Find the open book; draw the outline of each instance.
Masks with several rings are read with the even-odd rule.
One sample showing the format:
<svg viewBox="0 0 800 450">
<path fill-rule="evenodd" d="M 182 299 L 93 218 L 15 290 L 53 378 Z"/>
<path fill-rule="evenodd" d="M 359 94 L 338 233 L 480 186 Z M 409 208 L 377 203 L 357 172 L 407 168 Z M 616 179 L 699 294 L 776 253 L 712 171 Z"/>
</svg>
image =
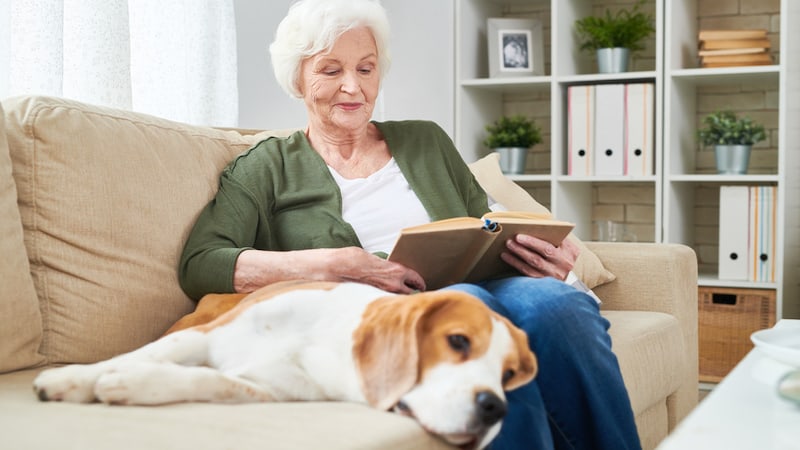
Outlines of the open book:
<svg viewBox="0 0 800 450">
<path fill-rule="evenodd" d="M 529 234 L 558 246 L 574 227 L 572 223 L 554 220 L 548 215 L 509 211 L 489 212 L 481 218 L 463 217 L 442 220 L 403 229 L 388 259 L 402 264 L 417 271 L 425 280 L 428 289 L 437 289 L 457 282 L 474 282 L 514 274 L 516 270 L 504 262 L 499 255 L 505 250 L 505 242 L 517 234 Z"/>
</svg>

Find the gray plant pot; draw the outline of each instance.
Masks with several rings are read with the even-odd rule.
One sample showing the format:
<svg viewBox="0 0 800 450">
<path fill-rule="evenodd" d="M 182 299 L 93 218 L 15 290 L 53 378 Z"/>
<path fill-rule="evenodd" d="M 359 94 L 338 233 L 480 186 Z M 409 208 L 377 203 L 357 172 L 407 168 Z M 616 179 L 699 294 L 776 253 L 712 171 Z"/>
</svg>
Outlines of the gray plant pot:
<svg viewBox="0 0 800 450">
<path fill-rule="evenodd" d="M 746 174 L 748 169 L 749 161 L 751 150 L 751 146 L 747 145 L 716 145 L 714 148 L 716 165 L 718 174 Z"/>
<path fill-rule="evenodd" d="M 518 147 L 505 147 L 501 148 L 495 148 L 494 151 L 498 152 L 500 156 L 500 163 L 501 171 L 505 174 L 523 174 L 525 171 L 528 148 Z"/>
<path fill-rule="evenodd" d="M 625 48 L 603 48 L 601 49 L 597 49 L 598 73 L 616 73 L 627 72 L 629 57 L 629 49 Z"/>
</svg>

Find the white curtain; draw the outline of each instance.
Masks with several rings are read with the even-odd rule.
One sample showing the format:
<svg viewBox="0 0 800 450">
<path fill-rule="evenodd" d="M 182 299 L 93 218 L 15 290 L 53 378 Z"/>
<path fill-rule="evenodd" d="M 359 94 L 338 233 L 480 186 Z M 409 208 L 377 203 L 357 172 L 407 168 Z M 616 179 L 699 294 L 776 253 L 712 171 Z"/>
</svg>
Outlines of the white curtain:
<svg viewBox="0 0 800 450">
<path fill-rule="evenodd" d="M 236 126 L 238 121 L 238 103 L 236 37 L 233 0 L 0 0 L 0 98 L 23 94 L 36 94 L 60 96 L 91 103 L 147 113 L 170 119 L 199 125 Z"/>
</svg>

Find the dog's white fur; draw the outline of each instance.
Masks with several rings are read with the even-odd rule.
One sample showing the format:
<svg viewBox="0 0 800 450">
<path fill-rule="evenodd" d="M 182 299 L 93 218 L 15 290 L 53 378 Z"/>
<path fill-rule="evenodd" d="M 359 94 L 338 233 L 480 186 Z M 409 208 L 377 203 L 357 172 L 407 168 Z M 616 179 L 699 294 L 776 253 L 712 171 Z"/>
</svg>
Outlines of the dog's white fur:
<svg viewBox="0 0 800 450">
<path fill-rule="evenodd" d="M 408 387 L 393 381 L 404 371 L 390 367 L 367 373 L 367 364 L 382 364 L 381 358 L 403 358 L 408 356 L 396 353 L 410 341 L 396 343 L 397 347 L 378 349 L 376 361 L 359 361 L 355 330 L 364 329 L 369 304 L 392 294 L 363 284 L 345 283 L 328 288 L 300 287 L 228 313 L 228 317 L 209 324 L 175 332 L 139 349 L 96 364 L 67 366 L 43 371 L 34 381 L 34 389 L 42 400 L 147 405 L 192 401 L 235 403 L 248 402 L 305 400 L 333 400 L 366 403 L 381 409 L 394 409 L 415 419 L 428 431 L 465 448 L 483 447 L 498 433 L 500 422 L 483 426 L 476 417 L 476 391 L 491 392 L 504 402 L 504 390 L 526 383 L 535 374 L 535 360 L 527 347 L 520 349 L 520 331 L 486 308 L 491 328 L 485 352 L 461 358 L 439 355 L 431 342 L 416 343 L 426 360 L 441 359 L 424 367 L 414 360 Z M 511 387 L 500 378 L 508 368 L 519 372 Z M 379 345 L 380 339 L 365 335 L 360 340 L 363 345 Z M 468 323 L 455 330 L 468 336 L 474 331 Z M 371 383 L 400 384 L 396 386 L 372 388 Z M 409 296 L 404 301 L 415 302 L 415 296 Z M 387 365 L 406 363 L 395 361 Z"/>
</svg>

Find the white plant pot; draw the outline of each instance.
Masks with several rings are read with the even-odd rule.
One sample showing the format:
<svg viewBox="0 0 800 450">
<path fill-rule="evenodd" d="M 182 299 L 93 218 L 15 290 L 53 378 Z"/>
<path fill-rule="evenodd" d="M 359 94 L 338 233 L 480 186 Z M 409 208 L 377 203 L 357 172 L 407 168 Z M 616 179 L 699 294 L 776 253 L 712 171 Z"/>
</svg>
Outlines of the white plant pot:
<svg viewBox="0 0 800 450">
<path fill-rule="evenodd" d="M 599 73 L 616 73 L 627 72 L 629 56 L 629 49 L 625 48 L 603 48 L 597 50 L 597 55 L 598 69 Z"/>
<path fill-rule="evenodd" d="M 500 156 L 500 163 L 501 171 L 505 174 L 523 174 L 525 171 L 528 148 L 518 147 L 505 147 L 501 148 L 495 148 L 494 151 L 498 152 Z"/>
<path fill-rule="evenodd" d="M 716 165 L 718 174 L 746 174 L 748 169 L 751 146 L 747 145 L 716 145 L 714 148 Z"/>
</svg>

